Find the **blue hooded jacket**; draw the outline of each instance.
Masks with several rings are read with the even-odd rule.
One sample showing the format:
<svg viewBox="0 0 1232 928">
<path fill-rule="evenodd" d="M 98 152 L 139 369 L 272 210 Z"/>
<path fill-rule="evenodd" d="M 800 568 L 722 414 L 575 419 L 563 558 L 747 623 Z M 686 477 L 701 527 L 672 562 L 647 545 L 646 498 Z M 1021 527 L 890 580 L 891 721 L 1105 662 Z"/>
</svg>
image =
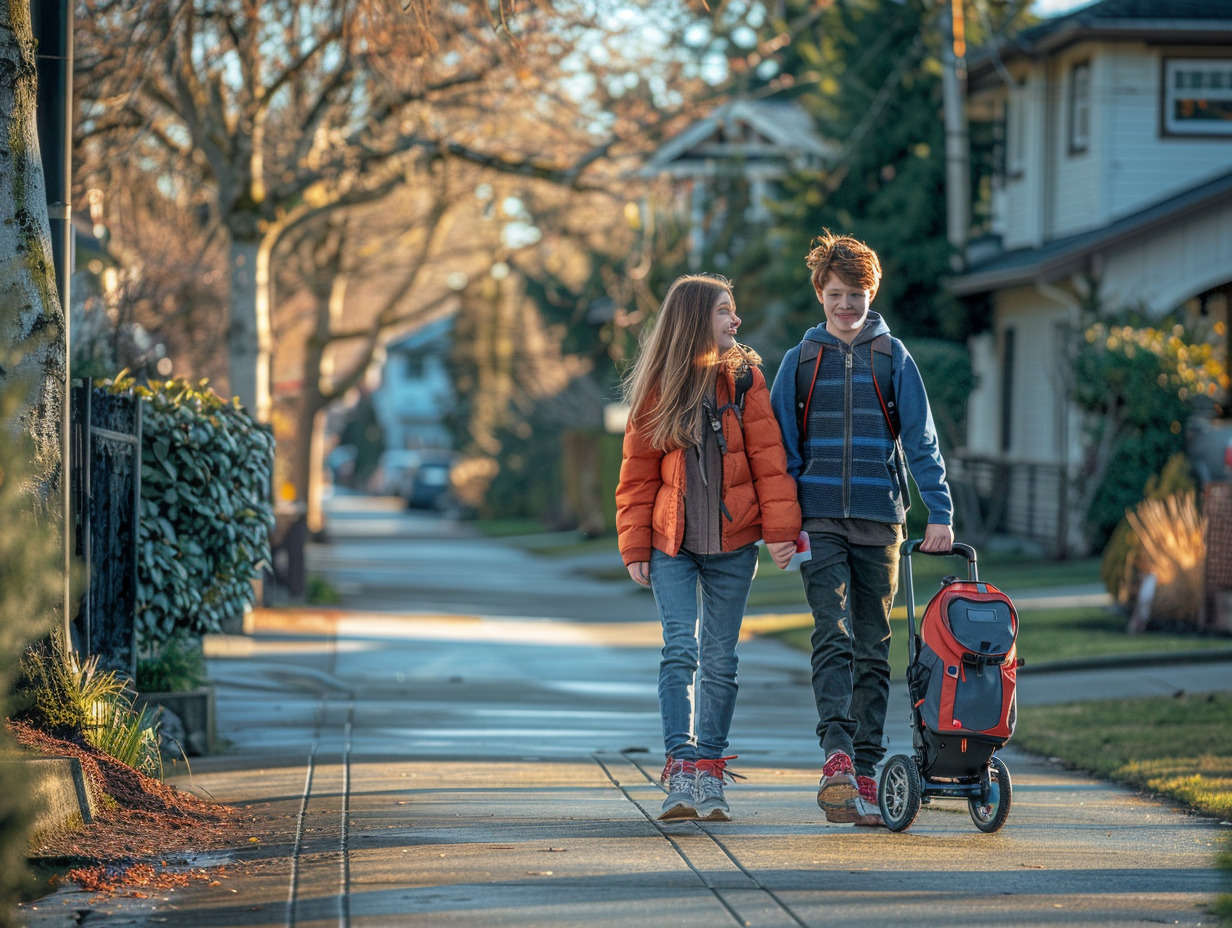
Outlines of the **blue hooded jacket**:
<svg viewBox="0 0 1232 928">
<path fill-rule="evenodd" d="M 877 395 L 873 377 L 872 342 L 877 336 L 891 332 L 879 314 L 869 311 L 867 323 L 850 346 L 828 332 L 823 324 L 811 328 L 803 338 L 819 342 L 824 347 L 806 426 L 807 440 L 801 443 L 797 421 L 796 370 L 801 346 L 792 347 L 784 357 L 771 390 L 771 404 L 783 435 L 789 473 L 796 479 L 803 518 L 856 518 L 896 524 L 905 522 L 907 488 L 889 426 Z M 901 421 L 900 438 L 906 462 L 928 510 L 928 523 L 949 525 L 952 520 L 952 502 L 927 395 L 916 364 L 900 340 L 891 337 L 893 383 Z"/>
</svg>

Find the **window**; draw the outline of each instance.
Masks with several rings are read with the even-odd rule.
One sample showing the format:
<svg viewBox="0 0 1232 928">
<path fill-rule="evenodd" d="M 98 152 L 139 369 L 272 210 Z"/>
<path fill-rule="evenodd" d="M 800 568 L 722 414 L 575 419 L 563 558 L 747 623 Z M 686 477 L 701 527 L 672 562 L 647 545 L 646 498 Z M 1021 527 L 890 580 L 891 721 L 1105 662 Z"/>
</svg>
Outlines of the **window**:
<svg viewBox="0 0 1232 928">
<path fill-rule="evenodd" d="M 1091 109 L 1091 70 L 1089 62 L 1083 62 L 1073 66 L 1070 73 L 1069 94 L 1069 107 L 1068 144 L 1070 155 L 1086 152 L 1089 146 Z"/>
<path fill-rule="evenodd" d="M 1174 58 L 1163 61 L 1162 134 L 1169 135 L 1205 136 L 1211 137 L 1232 136 L 1232 58 L 1190 59 Z"/>
<path fill-rule="evenodd" d="M 1020 177 L 1023 173 L 1025 165 L 1027 92 L 1024 87 L 1012 86 L 1008 94 L 1005 133 L 1005 161 L 1006 175 L 1010 178 Z"/>
</svg>

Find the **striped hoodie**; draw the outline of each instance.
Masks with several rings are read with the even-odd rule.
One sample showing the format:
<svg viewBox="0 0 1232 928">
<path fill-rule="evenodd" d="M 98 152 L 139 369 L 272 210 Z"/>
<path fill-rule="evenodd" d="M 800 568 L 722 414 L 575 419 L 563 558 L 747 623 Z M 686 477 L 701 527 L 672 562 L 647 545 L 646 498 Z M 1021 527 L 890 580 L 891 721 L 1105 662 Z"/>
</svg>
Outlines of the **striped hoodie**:
<svg viewBox="0 0 1232 928">
<path fill-rule="evenodd" d="M 906 479 L 898 463 L 894 442 L 874 387 L 871 346 L 874 337 L 890 332 L 880 314 L 869 311 L 867 323 L 850 347 L 826 331 L 824 324 L 811 328 L 803 338 L 821 343 L 823 349 L 806 428 L 806 440 L 801 442 L 797 423 L 796 368 L 801 346 L 790 349 L 783 359 L 771 391 L 771 404 L 783 434 L 789 473 L 796 479 L 803 518 L 857 518 L 902 525 L 906 512 Z M 916 364 L 900 340 L 892 338 L 892 376 L 901 419 L 901 441 L 907 464 L 928 510 L 928 523 L 951 524 L 952 502 L 927 395 Z"/>
</svg>

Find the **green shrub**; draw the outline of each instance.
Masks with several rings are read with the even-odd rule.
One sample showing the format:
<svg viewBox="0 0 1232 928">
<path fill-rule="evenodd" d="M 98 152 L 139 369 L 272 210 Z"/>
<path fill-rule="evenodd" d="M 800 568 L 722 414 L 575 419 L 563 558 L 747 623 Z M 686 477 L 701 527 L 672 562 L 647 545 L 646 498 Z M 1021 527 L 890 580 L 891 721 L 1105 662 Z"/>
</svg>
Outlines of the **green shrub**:
<svg viewBox="0 0 1232 928">
<path fill-rule="evenodd" d="M 21 702 L 16 717 L 34 727 L 60 737 L 69 738 L 80 735 L 90 744 L 125 764 L 153 776 L 161 776 L 162 770 L 156 723 L 152 712 L 135 710 L 127 679 L 114 671 L 99 671 L 97 655 L 84 659 L 63 647 L 59 633 L 26 650 L 22 658 Z"/>
<path fill-rule="evenodd" d="M 148 656 L 138 658 L 135 685 L 139 693 L 164 692 L 188 692 L 201 686 L 207 681 L 204 655 L 200 640 L 180 630 L 170 637 Z"/>
<path fill-rule="evenodd" d="M 313 574 L 308 576 L 306 586 L 305 600 L 309 605 L 323 606 L 338 605 L 341 601 L 341 597 L 337 589 L 326 579 L 319 575 Z"/>
<path fill-rule="evenodd" d="M 111 385 L 112 392 L 133 392 L 143 401 L 140 545 L 136 631 L 141 648 L 155 649 L 180 630 L 195 635 L 220 631 L 223 622 L 254 602 L 253 582 L 267 565 L 270 555 L 270 532 L 274 523 L 271 495 L 274 443 L 271 429 L 254 421 L 237 401 L 227 402 L 201 382 L 195 386 L 180 380 L 139 385 L 123 373 Z"/>
</svg>

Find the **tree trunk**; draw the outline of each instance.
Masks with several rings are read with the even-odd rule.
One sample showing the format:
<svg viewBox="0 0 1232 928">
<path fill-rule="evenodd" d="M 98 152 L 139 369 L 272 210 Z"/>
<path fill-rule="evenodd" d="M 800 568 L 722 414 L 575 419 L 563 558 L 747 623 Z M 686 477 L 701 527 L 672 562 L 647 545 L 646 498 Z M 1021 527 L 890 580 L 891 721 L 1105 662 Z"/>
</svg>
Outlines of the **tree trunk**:
<svg viewBox="0 0 1232 928">
<path fill-rule="evenodd" d="M 35 453 L 29 477 L 48 521 L 62 531 L 63 440 L 62 427 L 66 387 L 66 327 L 55 284 L 45 185 L 36 130 L 36 66 L 28 3 L 0 4 L 0 182 L 5 193 L 0 194 L 0 388 L 19 383 L 23 400 L 16 412 L 17 428 L 31 436 Z"/>
<path fill-rule="evenodd" d="M 250 414 L 260 422 L 269 422 L 271 409 L 270 380 L 272 342 L 270 318 L 269 265 L 270 250 L 264 239 L 250 237 L 235 229 L 236 222 L 233 226 L 230 253 L 230 279 L 231 291 L 228 342 L 230 393 L 238 397 Z"/>
<path fill-rule="evenodd" d="M 318 535 L 323 527 L 321 499 L 324 450 L 325 409 L 327 402 L 320 388 L 321 366 L 323 351 L 314 340 L 309 346 L 304 360 L 303 381 L 297 415 L 294 459 L 291 463 L 291 477 L 297 500 L 304 504 L 309 534 Z"/>
</svg>

